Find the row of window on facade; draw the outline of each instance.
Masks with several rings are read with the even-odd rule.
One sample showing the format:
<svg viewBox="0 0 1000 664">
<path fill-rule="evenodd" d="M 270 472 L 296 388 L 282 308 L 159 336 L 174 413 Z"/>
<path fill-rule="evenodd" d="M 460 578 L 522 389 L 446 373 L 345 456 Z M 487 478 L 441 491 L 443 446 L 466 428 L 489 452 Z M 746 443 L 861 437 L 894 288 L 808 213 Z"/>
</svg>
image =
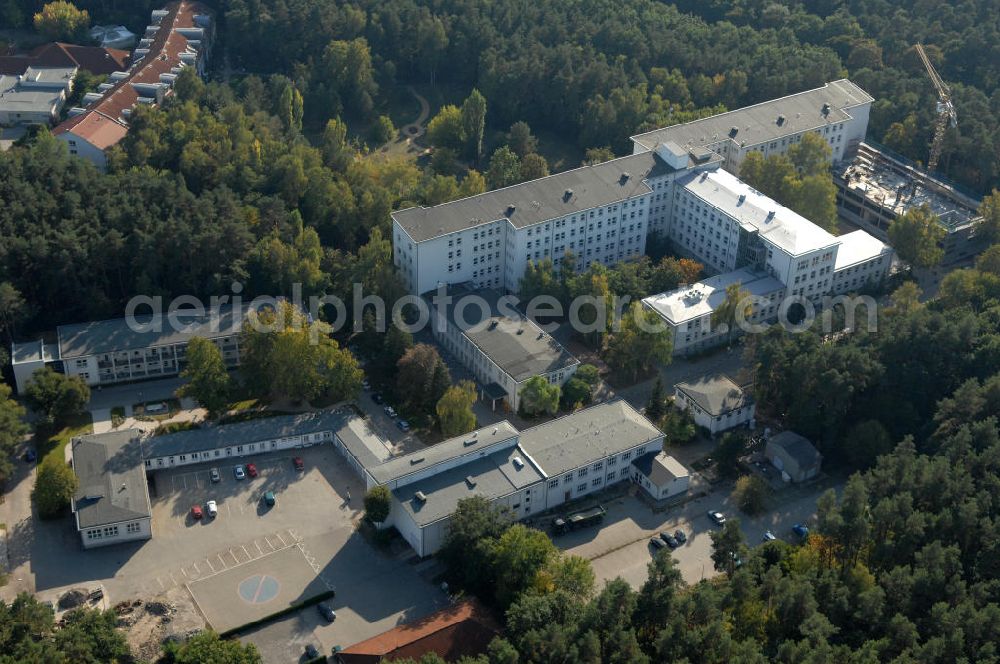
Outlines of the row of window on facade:
<svg viewBox="0 0 1000 664">
<path fill-rule="evenodd" d="M 115 538 L 120 535 L 119 525 L 113 525 L 90 529 L 85 531 L 86 538 L 90 541 Z M 141 532 L 141 522 L 130 522 L 125 524 L 126 534 L 135 534 Z"/>
</svg>

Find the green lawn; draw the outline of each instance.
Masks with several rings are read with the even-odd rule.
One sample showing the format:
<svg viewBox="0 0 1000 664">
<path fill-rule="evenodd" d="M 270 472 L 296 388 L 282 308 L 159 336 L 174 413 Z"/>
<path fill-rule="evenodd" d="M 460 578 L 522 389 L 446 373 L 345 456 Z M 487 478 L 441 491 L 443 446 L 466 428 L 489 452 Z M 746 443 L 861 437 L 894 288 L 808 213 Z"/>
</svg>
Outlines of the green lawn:
<svg viewBox="0 0 1000 664">
<path fill-rule="evenodd" d="M 35 437 L 39 465 L 51 458 L 61 462 L 65 460 L 64 448 L 73 437 L 93 433 L 92 419 L 89 413 L 83 413 L 75 418 L 58 431 L 54 433 L 43 431 L 36 432 Z"/>
</svg>

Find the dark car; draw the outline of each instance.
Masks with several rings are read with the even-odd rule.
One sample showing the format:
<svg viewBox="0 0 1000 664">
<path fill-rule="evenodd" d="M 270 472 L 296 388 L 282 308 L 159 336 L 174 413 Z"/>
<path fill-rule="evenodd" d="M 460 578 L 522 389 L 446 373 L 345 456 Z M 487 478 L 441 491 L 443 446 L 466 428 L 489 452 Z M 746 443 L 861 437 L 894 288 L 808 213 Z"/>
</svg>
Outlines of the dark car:
<svg viewBox="0 0 1000 664">
<path fill-rule="evenodd" d="M 312 644 L 307 644 L 305 647 L 305 656 L 310 660 L 318 658 L 320 654 L 317 648 Z"/>
<path fill-rule="evenodd" d="M 376 392 L 372 394 L 372 400 L 377 404 L 381 404 L 384 402 L 384 398 L 380 393 Z"/>
<path fill-rule="evenodd" d="M 797 536 L 802 539 L 806 539 L 809 534 L 809 528 L 802 524 L 795 524 L 792 529 L 793 533 Z"/>
<path fill-rule="evenodd" d="M 678 529 L 673 534 L 675 539 L 677 540 L 679 544 L 685 544 L 687 541 L 687 536 L 683 531 Z"/>
<path fill-rule="evenodd" d="M 653 548 L 658 550 L 663 548 L 668 545 L 659 537 L 652 537 L 650 540 L 650 544 Z"/>
<path fill-rule="evenodd" d="M 325 602 L 317 604 L 317 608 L 318 612 L 323 616 L 326 621 L 331 623 L 334 622 L 337 616 L 334 610 L 327 604 Z"/>
<path fill-rule="evenodd" d="M 674 535 L 668 532 L 660 532 L 660 538 L 671 548 L 677 548 L 680 544 Z"/>
<path fill-rule="evenodd" d="M 296 471 L 304 471 L 304 460 L 300 457 L 297 456 L 293 458 L 293 465 Z"/>
<path fill-rule="evenodd" d="M 32 449 L 28 449 L 25 454 L 24 457 L 25 462 L 30 463 L 34 463 L 37 458 L 36 452 Z"/>
</svg>

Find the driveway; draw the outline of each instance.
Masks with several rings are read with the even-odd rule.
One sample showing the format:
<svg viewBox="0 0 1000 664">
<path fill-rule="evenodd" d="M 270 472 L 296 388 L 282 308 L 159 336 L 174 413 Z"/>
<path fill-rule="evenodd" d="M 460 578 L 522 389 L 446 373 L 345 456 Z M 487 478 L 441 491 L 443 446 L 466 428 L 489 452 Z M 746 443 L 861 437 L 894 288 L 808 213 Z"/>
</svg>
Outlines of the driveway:
<svg viewBox="0 0 1000 664">
<path fill-rule="evenodd" d="M 599 585 L 620 576 L 636 589 L 645 582 L 653 551 L 648 540 L 662 531 L 684 530 L 688 537 L 688 542 L 672 552 L 685 582 L 691 584 L 716 575 L 711 558 L 710 532 L 718 527 L 706 517 L 709 510 L 718 510 L 730 517 L 738 517 L 749 547 L 759 545 L 766 530 L 771 530 L 779 538 L 792 541 L 791 527 L 797 523 L 811 523 L 815 515 L 817 498 L 831 486 L 839 491 L 843 484 L 828 483 L 802 488 L 790 488 L 771 498 L 778 506 L 759 517 L 750 518 L 737 511 L 731 497 L 732 485 L 719 487 L 708 495 L 662 513 L 655 513 L 643 502 L 630 494 L 605 505 L 609 512 L 601 529 L 586 529 L 554 538 L 556 545 L 568 553 L 585 557 L 591 561 Z"/>
</svg>

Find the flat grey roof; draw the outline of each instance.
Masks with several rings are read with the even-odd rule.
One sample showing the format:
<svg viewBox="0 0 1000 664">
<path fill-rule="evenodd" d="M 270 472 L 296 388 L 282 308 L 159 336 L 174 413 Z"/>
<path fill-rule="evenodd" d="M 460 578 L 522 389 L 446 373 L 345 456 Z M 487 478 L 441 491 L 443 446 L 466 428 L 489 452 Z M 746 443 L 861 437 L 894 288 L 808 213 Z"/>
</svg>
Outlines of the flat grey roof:
<svg viewBox="0 0 1000 664">
<path fill-rule="evenodd" d="M 341 427 L 334 432 L 351 454 L 366 468 L 374 466 L 391 458 L 392 452 L 386 442 L 369 421 L 356 416 L 349 416 Z"/>
<path fill-rule="evenodd" d="M 46 344 L 40 340 L 20 343 L 13 343 L 11 347 L 11 364 L 14 365 L 22 363 L 43 361 L 50 361 L 58 358 L 58 348 L 53 344 Z"/>
<path fill-rule="evenodd" d="M 838 237 L 839 245 L 834 268 L 835 272 L 872 259 L 884 254 L 888 254 L 892 251 L 890 247 L 862 229 L 859 229 Z"/>
<path fill-rule="evenodd" d="M 139 439 L 141 432 L 134 429 L 84 436 L 72 440 L 73 467 L 79 482 L 78 489 L 73 500 L 79 528 L 82 529 L 150 517 L 151 512 Z"/>
<path fill-rule="evenodd" d="M 339 409 L 261 418 L 248 421 L 189 430 L 145 438 L 142 442 L 143 457 L 149 459 L 203 451 L 311 433 L 330 431 L 336 432 L 346 425 L 350 419 L 358 417 L 347 409 Z"/>
<path fill-rule="evenodd" d="M 422 526 L 449 516 L 455 511 L 458 501 L 473 496 L 482 496 L 492 500 L 505 496 L 540 481 L 543 477 L 518 447 L 510 447 L 470 461 L 459 466 L 396 489 L 392 492 L 402 509 L 407 512 L 417 525 Z M 427 498 L 423 503 L 414 497 L 418 490 Z M 512 461 L 518 457 L 522 463 L 515 465 Z"/>
<path fill-rule="evenodd" d="M 716 373 L 704 376 L 695 380 L 676 383 L 675 387 L 684 393 L 710 415 L 718 416 L 740 408 L 750 402 L 743 389 L 725 375 Z"/>
<path fill-rule="evenodd" d="M 481 428 L 467 434 L 451 438 L 424 449 L 391 459 L 381 464 L 367 469 L 372 476 L 379 484 L 385 484 L 402 478 L 414 472 L 423 472 L 436 465 L 466 455 L 478 456 L 487 447 L 500 444 L 506 449 L 516 445 L 518 432 L 507 420 Z"/>
<path fill-rule="evenodd" d="M 671 141 L 685 148 L 709 145 L 730 139 L 742 146 L 756 145 L 823 126 L 840 123 L 851 118 L 848 109 L 875 100 L 871 96 L 850 80 L 842 79 L 827 83 L 822 87 L 763 102 L 706 118 L 655 130 L 631 137 L 634 142 L 650 150 L 655 149 L 658 144 Z M 825 116 L 822 112 L 823 104 L 830 104 L 830 111 Z M 734 136 L 729 136 L 734 127 L 737 131 Z M 778 123 L 779 116 L 783 116 L 783 122 Z"/>
<path fill-rule="evenodd" d="M 517 229 L 585 210 L 612 204 L 653 191 L 642 181 L 649 176 L 674 171 L 653 153 L 649 152 L 620 158 L 555 174 L 542 178 L 431 207 L 414 207 L 393 212 L 392 217 L 416 243 L 461 230 L 501 220 L 509 220 Z M 622 178 L 624 172 L 629 174 L 628 179 Z M 513 204 L 513 213 L 507 210 Z"/>
<path fill-rule="evenodd" d="M 663 436 L 661 432 L 641 414 L 625 401 L 620 399 L 590 407 L 523 431 L 520 440 L 520 447 L 524 450 L 547 477 L 554 477 L 610 455 L 630 449 Z"/>
<path fill-rule="evenodd" d="M 159 330 L 139 331 L 132 329 L 125 318 L 59 326 L 56 331 L 62 360 L 100 354 L 185 343 L 194 337 L 215 338 L 239 333 L 247 306 L 239 313 L 228 307 L 219 311 L 218 318 L 207 313 L 202 316 L 178 315 L 179 322 L 185 327 L 173 330 L 166 314 L 160 319 Z M 153 320 L 150 316 L 136 317 L 137 321 L 145 325 Z"/>
<path fill-rule="evenodd" d="M 453 298 L 447 309 L 448 322 L 463 332 L 488 358 L 517 382 L 521 382 L 535 375 L 551 373 L 578 364 L 578 360 L 557 341 L 525 316 L 515 319 L 503 316 L 498 305 L 500 294 L 488 289 L 474 291 L 459 287 L 452 287 L 448 292 Z M 475 304 L 461 305 L 475 301 L 486 304 L 488 311 Z"/>
</svg>

